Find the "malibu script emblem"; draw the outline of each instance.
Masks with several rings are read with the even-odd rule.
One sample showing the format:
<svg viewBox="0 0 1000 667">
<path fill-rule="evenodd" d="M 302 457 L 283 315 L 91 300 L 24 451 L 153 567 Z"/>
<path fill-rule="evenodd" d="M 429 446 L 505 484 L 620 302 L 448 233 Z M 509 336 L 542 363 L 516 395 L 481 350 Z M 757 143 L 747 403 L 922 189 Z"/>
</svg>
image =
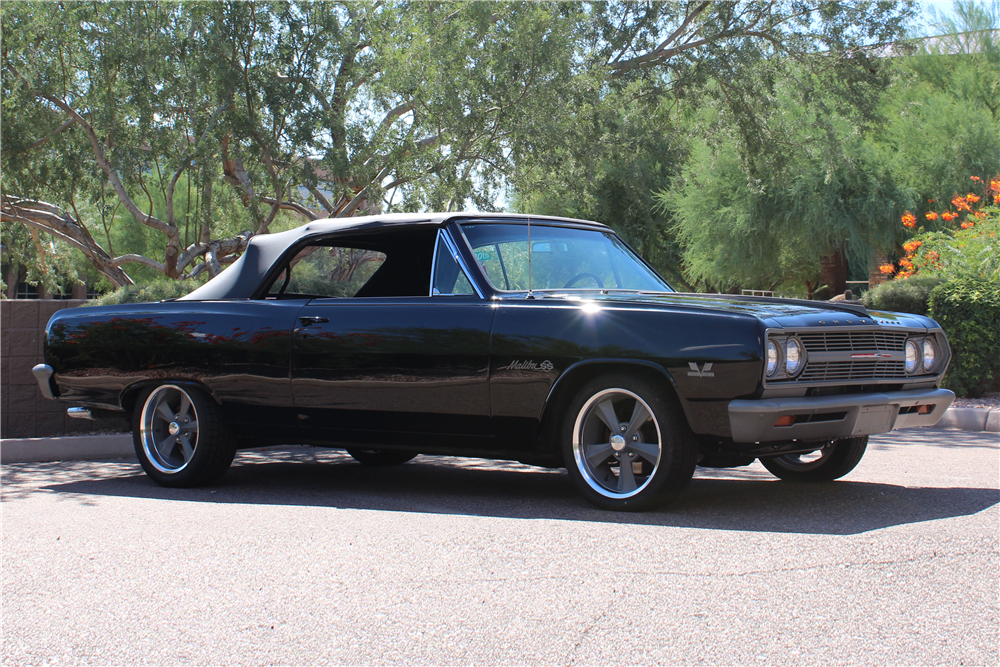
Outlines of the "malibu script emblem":
<svg viewBox="0 0 1000 667">
<path fill-rule="evenodd" d="M 546 360 L 538 364 L 530 360 L 518 361 L 520 360 L 514 360 L 507 366 L 498 368 L 498 370 L 534 370 L 551 371 L 554 367 L 551 361 Z"/>
<path fill-rule="evenodd" d="M 698 366 L 695 362 L 689 362 L 689 368 L 691 369 L 687 374 L 688 376 L 699 377 L 714 377 L 715 373 L 711 371 L 714 363 L 708 362 L 704 363 L 700 370 Z"/>
</svg>

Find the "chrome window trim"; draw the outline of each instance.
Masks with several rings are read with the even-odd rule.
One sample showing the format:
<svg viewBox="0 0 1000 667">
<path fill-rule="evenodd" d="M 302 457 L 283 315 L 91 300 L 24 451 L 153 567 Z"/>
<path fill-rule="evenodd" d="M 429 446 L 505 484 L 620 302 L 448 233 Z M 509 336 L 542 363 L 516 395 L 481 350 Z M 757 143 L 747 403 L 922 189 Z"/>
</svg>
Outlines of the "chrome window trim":
<svg viewBox="0 0 1000 667">
<path fill-rule="evenodd" d="M 807 365 L 809 352 L 803 348 L 807 356 L 807 362 L 795 377 L 767 377 L 766 342 L 771 337 L 781 338 L 806 333 L 846 333 L 863 332 L 901 333 L 906 335 L 907 339 L 915 337 L 933 337 L 939 353 L 944 352 L 937 335 L 945 335 L 941 328 L 921 328 L 874 324 L 861 324 L 832 327 L 817 326 L 784 328 L 778 327 L 765 328 L 762 349 L 762 366 L 761 377 L 763 389 L 772 388 L 803 388 L 854 385 L 893 384 L 906 384 L 932 382 L 937 384 L 950 364 L 951 354 L 949 345 L 946 364 L 939 360 L 935 362 L 939 369 L 933 373 L 914 373 L 902 378 L 871 378 L 848 380 L 799 380 Z M 783 346 L 779 345 L 779 373 L 783 367 L 784 356 Z"/>
<path fill-rule="evenodd" d="M 434 286 L 436 279 L 437 257 L 441 242 L 443 242 L 465 276 L 466 279 L 473 288 L 480 299 L 486 298 L 476 282 L 471 278 L 469 269 L 454 243 L 445 229 L 439 229 L 433 252 L 431 272 L 428 296 L 450 296 L 441 294 L 434 294 Z"/>
</svg>

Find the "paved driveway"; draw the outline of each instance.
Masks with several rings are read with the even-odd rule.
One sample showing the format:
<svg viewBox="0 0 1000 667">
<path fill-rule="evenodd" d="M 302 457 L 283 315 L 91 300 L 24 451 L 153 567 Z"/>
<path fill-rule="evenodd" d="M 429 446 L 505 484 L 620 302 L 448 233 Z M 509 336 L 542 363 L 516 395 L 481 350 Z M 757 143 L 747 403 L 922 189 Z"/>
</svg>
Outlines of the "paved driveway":
<svg viewBox="0 0 1000 667">
<path fill-rule="evenodd" d="M 2 606 L 4 664 L 46 663 L 401 663 L 710 663 L 725 664 L 883 663 L 999 664 L 998 543 L 1000 451 L 998 434 L 919 430 L 874 437 L 861 466 L 841 482 L 803 486 L 774 480 L 759 464 L 736 470 L 699 470 L 686 496 L 666 510 L 639 515 L 606 514 L 591 508 L 576 496 L 564 472 L 477 460 L 422 457 L 395 469 L 365 469 L 339 453 L 305 448 L 243 453 L 218 488 L 172 491 L 151 484 L 133 461 L 5 465 L 3 469 Z"/>
</svg>

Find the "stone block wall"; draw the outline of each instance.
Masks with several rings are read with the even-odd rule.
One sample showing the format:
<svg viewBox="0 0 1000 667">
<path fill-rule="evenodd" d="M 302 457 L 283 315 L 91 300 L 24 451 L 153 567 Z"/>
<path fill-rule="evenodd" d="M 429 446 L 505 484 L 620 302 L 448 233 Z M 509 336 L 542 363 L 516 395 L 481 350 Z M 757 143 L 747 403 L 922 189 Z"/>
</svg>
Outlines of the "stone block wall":
<svg viewBox="0 0 1000 667">
<path fill-rule="evenodd" d="M 0 438 L 25 438 L 70 435 L 98 430 L 123 429 L 127 427 L 127 421 L 118 419 L 86 420 L 66 417 L 67 406 L 64 402 L 45 399 L 41 394 L 31 368 L 42 361 L 44 331 L 50 317 L 60 309 L 85 304 L 85 300 L 4 300 L 0 301 Z"/>
</svg>

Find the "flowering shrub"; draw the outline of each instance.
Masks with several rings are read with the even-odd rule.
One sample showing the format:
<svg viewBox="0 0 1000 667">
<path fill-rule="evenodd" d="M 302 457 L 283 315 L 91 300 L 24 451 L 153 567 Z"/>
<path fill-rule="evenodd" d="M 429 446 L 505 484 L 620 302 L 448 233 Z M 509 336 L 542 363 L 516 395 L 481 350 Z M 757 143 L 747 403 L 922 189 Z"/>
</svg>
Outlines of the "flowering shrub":
<svg viewBox="0 0 1000 667">
<path fill-rule="evenodd" d="M 1000 281 L 1000 196 L 1000 174 L 986 182 L 978 176 L 970 176 L 973 191 L 963 195 L 956 194 L 950 201 L 951 208 L 941 212 L 930 211 L 925 214 L 926 221 L 935 223 L 934 229 L 917 228 L 917 217 L 907 210 L 901 218 L 902 226 L 916 230 L 917 235 L 902 246 L 906 254 L 895 264 L 885 264 L 879 267 L 881 273 L 899 278 L 906 278 L 916 275 L 950 277 L 960 275 Z M 942 227 L 936 222 L 939 218 L 948 225 Z"/>
</svg>

